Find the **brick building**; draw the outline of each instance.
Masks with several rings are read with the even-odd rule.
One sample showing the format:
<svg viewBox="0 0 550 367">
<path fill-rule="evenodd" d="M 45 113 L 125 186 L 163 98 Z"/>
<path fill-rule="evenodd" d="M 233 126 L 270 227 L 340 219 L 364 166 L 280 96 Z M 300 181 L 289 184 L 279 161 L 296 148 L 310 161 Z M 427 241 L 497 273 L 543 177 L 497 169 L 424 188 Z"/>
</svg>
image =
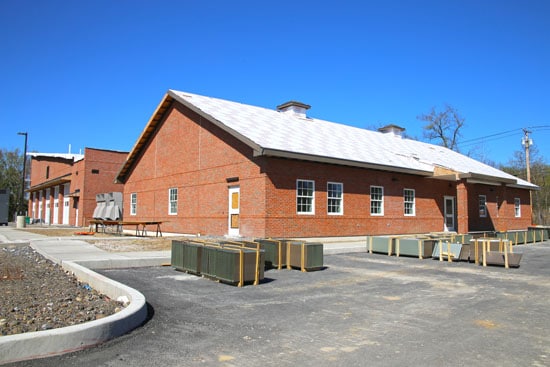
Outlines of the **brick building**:
<svg viewBox="0 0 550 367">
<path fill-rule="evenodd" d="M 90 148 L 85 148 L 84 154 L 40 153 L 30 153 L 31 159 L 31 185 L 28 191 L 30 196 L 28 212 L 33 220 L 48 224 L 60 224 L 80 226 L 87 226 L 89 221 L 93 216 L 93 212 L 96 206 L 96 194 L 108 192 L 122 192 L 124 186 L 114 182 L 116 174 L 127 157 L 128 152 L 122 152 Z"/>
<path fill-rule="evenodd" d="M 287 102 L 274 110 L 192 94 L 170 90 L 164 97 L 144 129 L 117 175 L 118 182 L 124 183 L 124 211 L 126 220 L 164 221 L 163 230 L 182 233 L 260 237 L 280 237 L 341 236 L 456 231 L 462 233 L 481 230 L 525 229 L 531 223 L 530 190 L 538 188 L 534 185 L 446 148 L 403 138 L 399 127 L 391 125 L 376 132 L 312 118 L 305 115 L 309 106 L 299 102 Z"/>
</svg>

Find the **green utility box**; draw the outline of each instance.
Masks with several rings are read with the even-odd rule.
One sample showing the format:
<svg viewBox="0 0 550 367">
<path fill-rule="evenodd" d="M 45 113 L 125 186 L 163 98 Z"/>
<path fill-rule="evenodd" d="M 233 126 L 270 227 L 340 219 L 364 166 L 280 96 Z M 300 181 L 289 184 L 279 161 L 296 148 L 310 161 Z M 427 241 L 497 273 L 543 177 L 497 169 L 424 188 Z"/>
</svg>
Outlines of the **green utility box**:
<svg viewBox="0 0 550 367">
<path fill-rule="evenodd" d="M 259 281 L 264 278 L 264 272 L 265 252 L 262 250 L 256 250 L 244 248 L 240 248 L 220 247 L 216 252 L 214 277 L 221 281 L 229 283 L 250 282 Z"/>
<path fill-rule="evenodd" d="M 220 247 L 212 245 L 203 245 L 201 250 L 202 252 L 200 262 L 201 274 L 213 278 L 217 278 L 217 268 L 218 262 L 217 260 Z"/>
<path fill-rule="evenodd" d="M 271 267 L 279 269 L 287 265 L 287 241 L 285 240 L 263 239 L 259 239 L 255 241 L 260 243 L 261 247 L 265 252 L 265 261 L 266 267 Z"/>
<path fill-rule="evenodd" d="M 394 238 L 389 236 L 371 236 L 367 238 L 368 244 L 368 248 L 370 253 L 383 253 L 387 254 L 391 256 L 394 251 Z"/>
<path fill-rule="evenodd" d="M 197 274 L 201 274 L 201 263 L 202 251 L 203 245 L 201 244 L 191 242 L 187 242 L 184 246 L 183 251 L 183 270 L 192 273 Z"/>
<path fill-rule="evenodd" d="M 412 256 L 417 257 L 420 259 L 430 258 L 432 256 L 434 245 L 437 241 L 430 239 L 404 238 L 400 238 L 396 240 L 396 254 L 400 256 L 402 255 L 407 256 Z"/>
<path fill-rule="evenodd" d="M 171 262 L 172 266 L 178 270 L 189 272 L 195 274 L 201 274 L 201 258 L 203 245 L 200 243 L 196 243 L 189 241 L 181 241 L 173 240 L 172 243 Z"/>
<path fill-rule="evenodd" d="M 292 267 L 301 269 L 301 271 L 306 271 L 319 270 L 323 268 L 323 244 L 318 242 L 291 241 L 287 243 L 287 267 L 290 268 Z"/>
<path fill-rule="evenodd" d="M 184 243 L 185 242 L 181 241 L 172 240 L 171 249 L 171 265 L 178 270 L 183 270 L 183 253 Z"/>
</svg>

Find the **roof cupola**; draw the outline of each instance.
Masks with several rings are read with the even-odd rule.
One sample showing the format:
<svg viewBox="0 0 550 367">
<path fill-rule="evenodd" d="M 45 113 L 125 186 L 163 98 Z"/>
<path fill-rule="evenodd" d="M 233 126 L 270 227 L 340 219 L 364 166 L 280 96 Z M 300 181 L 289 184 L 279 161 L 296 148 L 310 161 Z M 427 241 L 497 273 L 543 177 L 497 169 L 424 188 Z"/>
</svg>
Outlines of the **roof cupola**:
<svg viewBox="0 0 550 367">
<path fill-rule="evenodd" d="M 293 115 L 297 115 L 300 117 L 306 117 L 306 111 L 312 106 L 296 101 L 289 101 L 287 102 L 282 104 L 278 106 L 277 105 L 277 110 L 284 113 Z"/>
<path fill-rule="evenodd" d="M 392 124 L 384 126 L 378 129 L 379 132 L 392 135 L 396 137 L 402 137 L 402 134 L 405 130 L 405 128 Z"/>
</svg>

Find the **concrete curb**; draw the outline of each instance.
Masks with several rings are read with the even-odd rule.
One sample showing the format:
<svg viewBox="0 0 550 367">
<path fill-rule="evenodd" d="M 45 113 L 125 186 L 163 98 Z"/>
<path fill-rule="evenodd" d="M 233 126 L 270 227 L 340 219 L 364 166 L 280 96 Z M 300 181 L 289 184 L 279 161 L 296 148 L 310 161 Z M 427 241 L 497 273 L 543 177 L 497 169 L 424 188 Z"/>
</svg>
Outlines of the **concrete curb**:
<svg viewBox="0 0 550 367">
<path fill-rule="evenodd" d="M 77 263 L 89 269 L 118 269 L 122 268 L 145 267 L 160 266 L 167 263 L 171 262 L 171 257 L 153 257 L 151 258 L 138 258 L 116 259 L 81 260 L 77 262 Z"/>
<path fill-rule="evenodd" d="M 147 317 L 147 309 L 145 297 L 138 291 L 123 284 L 110 279 L 74 262 L 64 261 L 61 266 L 66 270 L 74 274 L 80 281 L 88 283 L 91 287 L 114 300 L 121 296 L 126 296 L 130 302 L 128 306 L 116 314 L 97 320 L 78 325 L 55 329 L 0 337 L 0 364 L 11 363 L 24 360 L 42 358 L 76 351 L 94 346 L 126 333 L 142 325 Z"/>
</svg>

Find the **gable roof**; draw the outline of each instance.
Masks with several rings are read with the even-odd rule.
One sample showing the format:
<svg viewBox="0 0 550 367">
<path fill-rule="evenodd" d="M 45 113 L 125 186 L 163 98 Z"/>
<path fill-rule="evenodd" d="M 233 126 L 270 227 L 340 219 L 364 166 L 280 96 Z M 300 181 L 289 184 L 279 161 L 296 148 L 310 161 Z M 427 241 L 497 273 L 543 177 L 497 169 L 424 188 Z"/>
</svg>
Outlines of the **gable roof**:
<svg viewBox="0 0 550 367">
<path fill-rule="evenodd" d="M 413 174 L 449 180 L 465 178 L 471 181 L 494 184 L 504 184 L 532 189 L 537 189 L 535 185 L 444 147 L 383 133 L 290 113 L 184 92 L 169 90 L 163 99 L 128 156 L 127 160 L 117 175 L 117 180 L 124 183 L 131 168 L 136 162 L 143 148 L 158 126 L 169 106 L 176 100 L 251 147 L 256 155 L 291 158 Z"/>
</svg>

